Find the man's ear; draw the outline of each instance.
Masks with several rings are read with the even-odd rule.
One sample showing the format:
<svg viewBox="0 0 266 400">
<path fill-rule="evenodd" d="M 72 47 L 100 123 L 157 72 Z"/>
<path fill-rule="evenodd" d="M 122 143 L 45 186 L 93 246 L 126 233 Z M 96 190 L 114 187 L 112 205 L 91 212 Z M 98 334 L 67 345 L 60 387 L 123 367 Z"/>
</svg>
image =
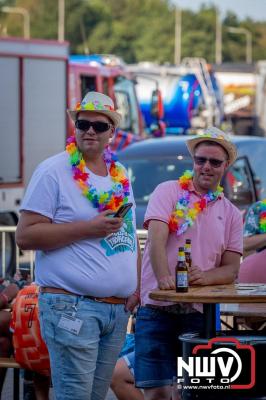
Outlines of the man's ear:
<svg viewBox="0 0 266 400">
<path fill-rule="evenodd" d="M 117 129 L 113 126 L 112 125 L 109 135 L 109 139 L 112 139 L 113 135 L 114 137 L 115 129 Z"/>
<path fill-rule="evenodd" d="M 227 171 L 230 165 L 229 160 L 227 160 L 225 166 L 225 171 Z"/>
</svg>

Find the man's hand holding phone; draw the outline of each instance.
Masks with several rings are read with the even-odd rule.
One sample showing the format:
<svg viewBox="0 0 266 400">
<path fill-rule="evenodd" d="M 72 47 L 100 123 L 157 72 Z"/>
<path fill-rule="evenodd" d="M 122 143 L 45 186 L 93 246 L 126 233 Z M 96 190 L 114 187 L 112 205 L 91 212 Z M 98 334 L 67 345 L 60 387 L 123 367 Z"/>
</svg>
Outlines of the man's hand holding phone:
<svg viewBox="0 0 266 400">
<path fill-rule="evenodd" d="M 113 217 L 118 218 L 124 218 L 125 216 L 126 215 L 133 205 L 133 203 L 129 203 L 125 204 L 121 206 L 120 207 L 113 216 Z"/>
<path fill-rule="evenodd" d="M 118 232 L 121 228 L 123 224 L 123 219 L 134 203 L 128 203 L 121 206 L 114 214 L 111 210 L 107 210 L 100 213 L 94 218 L 89 222 L 90 226 L 90 232 L 92 237 L 104 237 L 110 234 Z"/>
</svg>

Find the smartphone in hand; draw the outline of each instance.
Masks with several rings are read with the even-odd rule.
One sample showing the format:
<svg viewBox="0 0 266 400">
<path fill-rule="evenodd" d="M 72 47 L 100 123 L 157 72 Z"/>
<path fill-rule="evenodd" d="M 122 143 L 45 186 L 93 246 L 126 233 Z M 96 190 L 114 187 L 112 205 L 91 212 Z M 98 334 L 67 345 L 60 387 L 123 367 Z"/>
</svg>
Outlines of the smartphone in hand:
<svg viewBox="0 0 266 400">
<path fill-rule="evenodd" d="M 120 207 L 113 216 L 113 217 L 124 218 L 127 213 L 131 208 L 133 205 L 133 203 L 128 203 L 126 204 L 125 204 L 121 206 Z"/>
</svg>

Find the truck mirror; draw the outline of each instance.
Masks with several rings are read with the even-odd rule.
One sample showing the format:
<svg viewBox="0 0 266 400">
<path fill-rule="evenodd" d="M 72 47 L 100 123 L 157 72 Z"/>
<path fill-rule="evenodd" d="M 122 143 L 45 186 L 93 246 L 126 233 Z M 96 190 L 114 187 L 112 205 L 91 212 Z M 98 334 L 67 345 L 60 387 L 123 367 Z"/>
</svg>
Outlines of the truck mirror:
<svg viewBox="0 0 266 400">
<path fill-rule="evenodd" d="M 159 120 L 163 118 L 164 116 L 164 109 L 163 104 L 161 91 L 159 89 L 155 89 L 154 91 L 153 89 L 151 100 L 151 115 L 157 119 Z"/>
</svg>

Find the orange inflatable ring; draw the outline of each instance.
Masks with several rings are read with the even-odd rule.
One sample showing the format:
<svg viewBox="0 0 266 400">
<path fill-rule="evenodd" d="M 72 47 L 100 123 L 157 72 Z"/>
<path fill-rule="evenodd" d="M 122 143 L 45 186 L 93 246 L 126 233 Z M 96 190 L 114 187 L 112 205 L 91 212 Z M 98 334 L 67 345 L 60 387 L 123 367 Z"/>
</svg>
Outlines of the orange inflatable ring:
<svg viewBox="0 0 266 400">
<path fill-rule="evenodd" d="M 13 307 L 11 323 L 10 328 L 13 333 L 13 343 L 15 358 L 16 362 L 20 364 L 23 368 L 38 372 L 39 373 L 45 375 L 50 375 L 50 366 L 48 350 L 41 336 L 38 314 L 38 285 L 32 284 L 20 290 L 16 297 Z"/>
</svg>

